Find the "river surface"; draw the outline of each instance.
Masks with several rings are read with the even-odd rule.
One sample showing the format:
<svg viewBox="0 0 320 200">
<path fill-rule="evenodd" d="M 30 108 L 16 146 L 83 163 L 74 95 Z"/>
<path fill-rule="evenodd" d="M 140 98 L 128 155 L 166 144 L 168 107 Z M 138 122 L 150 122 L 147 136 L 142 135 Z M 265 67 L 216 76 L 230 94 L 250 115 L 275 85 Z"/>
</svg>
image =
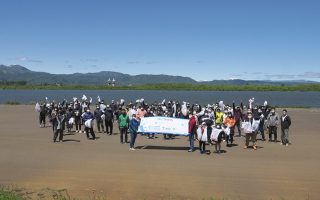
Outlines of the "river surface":
<svg viewBox="0 0 320 200">
<path fill-rule="evenodd" d="M 0 103 L 4 104 L 10 101 L 14 101 L 25 104 L 40 102 L 44 102 L 46 96 L 50 101 L 54 100 L 58 102 L 64 99 L 71 100 L 74 96 L 79 98 L 84 94 L 88 97 L 92 97 L 95 104 L 98 95 L 108 103 L 112 100 L 118 101 L 123 98 L 127 102 L 131 101 L 134 102 L 140 98 L 144 98 L 147 103 L 154 103 L 155 101 L 160 102 L 164 99 L 168 100 L 181 101 L 179 102 L 186 101 L 192 103 L 196 103 L 204 105 L 208 104 L 212 104 L 221 100 L 230 104 L 234 101 L 238 104 L 242 101 L 247 105 L 250 98 L 254 97 L 257 104 L 263 104 L 264 101 L 268 101 L 269 104 L 276 106 L 320 107 L 320 92 L 275 92 L 239 91 L 168 91 L 136 90 L 0 90 Z"/>
</svg>

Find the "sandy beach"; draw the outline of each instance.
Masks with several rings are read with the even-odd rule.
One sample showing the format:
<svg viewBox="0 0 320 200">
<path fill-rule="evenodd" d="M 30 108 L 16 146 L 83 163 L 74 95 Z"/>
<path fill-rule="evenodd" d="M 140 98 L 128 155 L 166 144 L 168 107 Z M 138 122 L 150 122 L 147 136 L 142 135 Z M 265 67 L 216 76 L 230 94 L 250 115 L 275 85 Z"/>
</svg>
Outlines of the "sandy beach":
<svg viewBox="0 0 320 200">
<path fill-rule="evenodd" d="M 109 199 L 207 199 L 211 198 L 230 199 L 320 199 L 320 193 L 320 147 L 318 143 L 320 139 L 320 109 L 288 109 L 288 114 L 292 117 L 293 124 L 290 130 L 290 138 L 292 145 L 287 147 L 274 143 L 258 141 L 258 150 L 243 149 L 244 138 L 235 137 L 235 143 L 239 146 L 227 147 L 222 142 L 222 149 L 227 152 L 220 154 L 201 155 L 198 151 L 187 153 L 188 142 L 186 137 L 178 137 L 173 140 L 163 140 L 162 135 L 157 135 L 157 139 L 152 140 L 139 136 L 136 143 L 137 151 L 128 151 L 128 144 L 121 144 L 117 129 L 115 135 L 109 136 L 105 134 L 97 133 L 97 141 L 87 140 L 84 133 L 66 134 L 63 143 L 52 143 L 52 127 L 39 128 L 38 121 L 38 113 L 34 111 L 34 106 L 21 105 L 17 106 L 0 105 L 0 185 L 16 185 L 30 189 L 53 188 L 57 189 L 66 188 L 73 197 L 85 199 L 94 192 Z M 214 146 L 206 146 L 209 150 L 214 151 Z M 277 137 L 280 139 L 280 130 Z"/>
</svg>

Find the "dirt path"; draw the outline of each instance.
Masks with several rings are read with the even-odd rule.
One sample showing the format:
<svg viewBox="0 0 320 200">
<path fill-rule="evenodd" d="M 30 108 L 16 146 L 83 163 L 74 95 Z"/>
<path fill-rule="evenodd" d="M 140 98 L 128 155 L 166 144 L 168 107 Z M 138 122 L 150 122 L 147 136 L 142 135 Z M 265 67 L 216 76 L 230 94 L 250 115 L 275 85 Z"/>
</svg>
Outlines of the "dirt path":
<svg viewBox="0 0 320 200">
<path fill-rule="evenodd" d="M 6 185 L 13 184 L 28 188 L 39 189 L 48 187 L 57 189 L 66 188 L 72 196 L 85 199 L 93 193 L 112 199 L 202 199 L 212 197 L 230 199 L 320 199 L 320 147 L 318 143 L 320 136 L 320 110 L 314 109 L 293 109 L 288 111 L 293 120 L 293 125 L 290 131 L 290 138 L 293 145 L 286 147 L 273 143 L 258 141 L 259 150 L 255 151 L 251 149 L 242 149 L 244 138 L 235 138 L 235 143 L 239 145 L 231 148 L 222 146 L 227 152 L 222 154 L 200 155 L 199 151 L 187 153 L 188 142 L 186 137 L 179 137 L 174 140 L 166 141 L 162 139 L 162 135 L 158 135 L 156 140 L 149 140 L 145 137 L 138 136 L 136 145 L 141 149 L 129 152 L 127 144 L 120 144 L 118 135 L 108 136 L 104 134 L 96 134 L 100 138 L 95 141 L 87 140 L 84 134 L 67 135 L 65 143 L 52 143 L 52 128 L 38 128 L 38 115 L 33 111 L 34 106 L 12 106 L 0 105 L 0 184 Z M 213 151 L 213 146 L 208 148 Z"/>
</svg>

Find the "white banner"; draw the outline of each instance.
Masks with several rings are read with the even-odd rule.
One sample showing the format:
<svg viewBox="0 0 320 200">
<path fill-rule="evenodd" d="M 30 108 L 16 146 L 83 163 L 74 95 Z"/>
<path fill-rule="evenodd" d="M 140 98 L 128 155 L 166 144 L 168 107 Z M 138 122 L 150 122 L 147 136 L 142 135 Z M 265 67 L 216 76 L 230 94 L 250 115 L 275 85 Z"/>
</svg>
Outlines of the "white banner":
<svg viewBox="0 0 320 200">
<path fill-rule="evenodd" d="M 140 125 L 138 129 L 138 132 L 147 133 L 166 134 L 187 135 L 188 135 L 189 121 L 190 120 L 185 119 L 166 117 L 145 117 L 141 119 Z"/>
</svg>

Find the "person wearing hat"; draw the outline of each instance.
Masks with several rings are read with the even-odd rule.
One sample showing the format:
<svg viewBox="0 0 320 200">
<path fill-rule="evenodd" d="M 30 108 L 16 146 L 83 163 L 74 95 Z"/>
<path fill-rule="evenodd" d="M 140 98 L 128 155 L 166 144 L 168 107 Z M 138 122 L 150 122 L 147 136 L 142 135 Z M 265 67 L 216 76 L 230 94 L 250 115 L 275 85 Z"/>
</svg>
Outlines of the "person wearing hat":
<svg viewBox="0 0 320 200">
<path fill-rule="evenodd" d="M 284 108 L 283 113 L 281 117 L 281 143 L 279 144 L 287 146 L 290 144 L 289 141 L 289 128 L 291 125 L 291 119 L 287 114 L 287 110 L 285 109 Z"/>
<path fill-rule="evenodd" d="M 247 149 L 250 141 L 253 143 L 253 149 L 255 150 L 257 149 L 256 142 L 256 135 L 258 131 L 260 121 L 253 118 L 252 112 L 249 110 L 247 114 L 247 118 L 242 124 L 243 130 L 244 128 L 245 138 L 245 144 L 244 149 Z"/>
</svg>

